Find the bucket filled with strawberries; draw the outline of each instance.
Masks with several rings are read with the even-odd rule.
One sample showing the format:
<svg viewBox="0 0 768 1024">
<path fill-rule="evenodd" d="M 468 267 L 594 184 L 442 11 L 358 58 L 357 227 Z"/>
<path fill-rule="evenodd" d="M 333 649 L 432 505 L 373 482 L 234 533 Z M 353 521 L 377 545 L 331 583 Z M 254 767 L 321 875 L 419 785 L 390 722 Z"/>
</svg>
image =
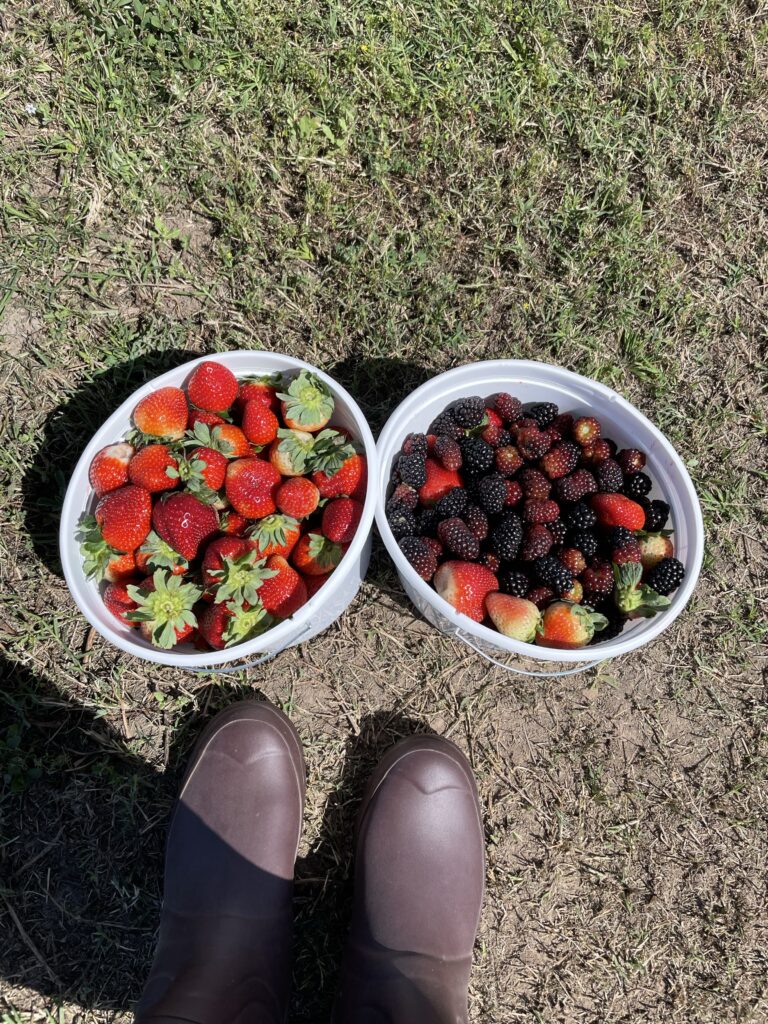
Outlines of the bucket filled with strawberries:
<svg viewBox="0 0 768 1024">
<path fill-rule="evenodd" d="M 649 641 L 671 623 L 687 602 L 697 577 L 703 553 L 703 527 L 698 501 L 688 473 L 670 443 L 639 411 L 606 386 L 548 364 L 510 360 L 470 364 L 436 377 L 411 394 L 392 415 L 379 440 L 380 477 L 377 524 L 408 593 L 427 619 L 490 656 L 512 653 L 546 661 L 587 661 L 620 655 Z"/>
<path fill-rule="evenodd" d="M 98 431 L 78 463 L 67 491 L 62 514 L 60 548 L 66 579 L 78 605 L 92 624 L 121 649 L 160 663 L 205 667 L 272 654 L 326 628 L 354 598 L 367 569 L 375 497 L 368 481 L 375 448 L 366 419 L 350 395 L 322 371 L 286 356 L 260 352 L 233 352 L 191 362 L 158 378 L 127 400 Z"/>
</svg>

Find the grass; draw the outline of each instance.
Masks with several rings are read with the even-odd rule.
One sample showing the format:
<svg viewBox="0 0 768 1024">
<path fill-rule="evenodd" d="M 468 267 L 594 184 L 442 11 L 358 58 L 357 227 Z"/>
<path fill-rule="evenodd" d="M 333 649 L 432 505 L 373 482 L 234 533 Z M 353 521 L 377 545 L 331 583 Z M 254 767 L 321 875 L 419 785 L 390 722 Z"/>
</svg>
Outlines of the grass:
<svg viewBox="0 0 768 1024">
<path fill-rule="evenodd" d="M 126 1021 L 147 970 L 157 918 L 163 833 L 179 769 L 204 718 L 253 688 L 288 709 L 306 746 L 311 783 L 297 889 L 296 1022 L 326 1019 L 348 910 L 351 822 L 363 779 L 381 751 L 403 733 L 432 728 L 457 740 L 473 759 L 487 819 L 488 888 L 470 996 L 473 1021 L 759 1022 L 768 1014 L 761 886 L 766 867 L 766 712 L 759 670 L 766 637 L 766 360 L 766 23 L 755 6 L 722 0 L 645 4 L 483 1 L 288 3 L 22 0 L 0 14 L 0 368 L 6 399 L 0 417 L 2 642 L 0 849 L 0 1022 Z M 655 645 L 579 679 L 510 682 L 416 618 L 380 548 L 357 602 L 327 634 L 245 678 L 196 678 L 122 658 L 88 630 L 68 596 L 55 553 L 58 510 L 73 461 L 109 409 L 142 381 L 192 355 L 232 348 L 275 348 L 325 366 L 356 393 L 376 427 L 409 389 L 441 369 L 476 359 L 519 355 L 556 362 L 615 386 L 668 433 L 692 471 L 706 518 L 708 548 L 702 581 L 686 614 Z"/>
</svg>

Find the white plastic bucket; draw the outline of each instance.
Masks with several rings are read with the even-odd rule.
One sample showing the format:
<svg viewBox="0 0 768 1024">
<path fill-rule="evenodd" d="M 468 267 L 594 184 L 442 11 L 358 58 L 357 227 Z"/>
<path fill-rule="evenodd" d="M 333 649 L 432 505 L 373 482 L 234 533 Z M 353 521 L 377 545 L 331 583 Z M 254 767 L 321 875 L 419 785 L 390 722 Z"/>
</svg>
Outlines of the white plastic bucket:
<svg viewBox="0 0 768 1024">
<path fill-rule="evenodd" d="M 149 661 L 194 670 L 236 671 L 265 661 L 286 649 L 318 634 L 339 617 L 353 600 L 365 576 L 370 558 L 372 526 L 377 493 L 378 473 L 375 443 L 366 419 L 356 402 L 344 388 L 318 368 L 288 356 L 259 351 L 235 351 L 214 354 L 190 361 L 154 379 L 137 390 L 111 415 L 95 434 L 79 459 L 69 484 L 63 504 L 59 538 L 61 562 L 70 592 L 84 616 L 99 633 L 121 650 Z M 139 400 L 161 387 L 184 385 L 196 365 L 204 359 L 212 359 L 225 365 L 238 377 L 285 372 L 294 374 L 303 369 L 309 370 L 325 382 L 336 400 L 331 425 L 348 429 L 362 447 L 368 463 L 368 482 L 362 517 L 354 538 L 339 564 L 316 594 L 291 617 L 254 639 L 220 651 L 201 652 L 188 643 L 167 651 L 153 646 L 142 638 L 137 630 L 123 624 L 104 606 L 97 584 L 85 577 L 77 540 L 78 524 L 83 512 L 93 512 L 97 499 L 89 484 L 88 473 L 93 456 L 102 448 L 121 439 L 132 426 L 131 415 Z"/>
<path fill-rule="evenodd" d="M 704 544 L 703 522 L 697 495 L 685 466 L 668 440 L 643 414 L 609 387 L 559 367 L 535 361 L 501 360 L 470 363 L 441 374 L 416 389 L 392 413 L 378 439 L 379 474 L 376 513 L 377 526 L 405 590 L 417 609 L 438 629 L 463 641 L 480 655 L 511 672 L 526 675 L 562 675 L 578 672 L 647 644 L 672 625 L 691 597 L 701 568 Z M 457 612 L 432 586 L 420 578 L 404 557 L 387 523 L 385 505 L 392 464 L 408 432 L 424 432 L 440 411 L 459 398 L 476 395 L 486 398 L 505 390 L 525 403 L 555 401 L 562 411 L 597 416 L 605 434 L 622 447 L 637 447 L 647 454 L 647 471 L 655 484 L 650 498 L 662 498 L 670 504 L 670 526 L 674 528 L 675 553 L 687 569 L 684 581 L 671 598 L 671 606 L 653 618 L 637 620 L 627 625 L 620 637 L 577 650 L 561 650 L 522 643 L 501 634 Z M 495 659 L 516 655 L 545 662 L 576 663 L 576 667 L 565 671 L 528 672 Z"/>
</svg>

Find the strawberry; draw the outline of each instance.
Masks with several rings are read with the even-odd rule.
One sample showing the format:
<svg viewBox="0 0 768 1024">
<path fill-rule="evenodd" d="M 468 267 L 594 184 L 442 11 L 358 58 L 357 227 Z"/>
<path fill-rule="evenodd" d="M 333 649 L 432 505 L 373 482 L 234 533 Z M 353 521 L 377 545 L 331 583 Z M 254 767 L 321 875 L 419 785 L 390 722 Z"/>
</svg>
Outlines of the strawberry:
<svg viewBox="0 0 768 1024">
<path fill-rule="evenodd" d="M 303 431 L 279 428 L 277 432 L 277 438 L 273 441 L 269 451 L 269 460 L 281 475 L 290 477 L 301 476 L 309 470 L 309 460 L 316 440 L 311 433 Z"/>
<path fill-rule="evenodd" d="M 219 585 L 221 571 L 224 567 L 224 558 L 234 560 L 244 555 L 254 552 L 254 547 L 250 540 L 236 537 L 227 536 L 214 538 L 206 547 L 201 564 L 202 582 L 206 588 L 213 588 Z"/>
<path fill-rule="evenodd" d="M 236 511 L 249 518 L 256 519 L 270 515 L 276 511 L 274 498 L 281 481 L 280 473 L 271 463 L 255 457 L 238 459 L 230 463 L 227 470 L 225 486 L 227 498 Z"/>
<path fill-rule="evenodd" d="M 298 521 L 291 516 L 280 514 L 273 514 L 265 517 L 252 524 L 247 531 L 247 535 L 258 553 L 259 557 L 267 557 L 275 555 L 289 556 L 300 537 L 300 527 Z"/>
<path fill-rule="evenodd" d="M 596 632 L 605 628 L 609 624 L 606 617 L 584 606 L 566 601 L 555 601 L 544 610 L 540 629 L 536 636 L 536 644 L 561 649 L 574 649 L 582 647 L 589 643 Z"/>
<path fill-rule="evenodd" d="M 279 386 L 280 374 L 257 377 L 240 378 L 238 393 L 235 403 L 235 409 L 241 413 L 249 401 L 257 401 L 269 408 L 274 414 L 280 410 L 280 402 L 277 396 L 277 386 Z"/>
<path fill-rule="evenodd" d="M 214 494 L 223 486 L 225 478 L 228 461 L 225 455 L 212 448 L 202 446 L 193 449 L 188 456 L 181 457 L 177 462 L 175 473 L 185 483 L 187 490 L 209 503 L 213 503 Z M 175 476 L 172 468 L 169 472 L 171 477 Z"/>
<path fill-rule="evenodd" d="M 340 468 L 329 473 L 323 470 L 313 471 L 311 479 L 318 488 L 321 498 L 330 498 L 342 496 L 348 496 L 360 500 L 364 499 L 367 482 L 367 462 L 364 455 L 352 454 L 347 457 Z"/>
<path fill-rule="evenodd" d="M 326 575 L 318 576 L 303 575 L 302 573 L 302 578 L 305 584 L 307 595 L 307 600 L 311 599 L 317 591 L 321 589 L 328 577 Z"/>
<path fill-rule="evenodd" d="M 275 499 L 277 507 L 281 512 L 298 520 L 306 518 L 314 512 L 318 506 L 320 495 L 318 488 L 309 479 L 300 476 L 291 478 L 281 484 L 277 491 Z"/>
<path fill-rule="evenodd" d="M 146 574 L 150 574 L 159 568 L 170 570 L 173 574 L 180 575 L 184 574 L 189 568 L 189 563 L 154 531 L 151 531 L 143 544 L 136 552 L 136 564 L 138 569 Z"/>
<path fill-rule="evenodd" d="M 339 563 L 347 546 L 329 540 L 321 534 L 309 533 L 302 536 L 293 550 L 291 558 L 294 567 L 306 575 L 325 575 L 331 572 Z"/>
<path fill-rule="evenodd" d="M 253 638 L 259 635 L 274 624 L 259 600 L 252 606 L 247 605 L 239 606 L 231 602 L 219 602 L 210 604 L 200 612 L 198 628 L 200 635 L 211 648 L 218 650 Z"/>
<path fill-rule="evenodd" d="M 433 506 L 444 496 L 455 487 L 463 487 L 462 477 L 457 471 L 445 469 L 440 463 L 431 458 L 427 458 L 425 463 L 426 469 L 426 481 L 418 490 L 419 498 L 422 505 Z"/>
<path fill-rule="evenodd" d="M 127 589 L 128 581 L 111 583 L 105 588 L 102 598 L 105 605 L 108 610 L 127 625 L 133 627 L 135 623 L 128 620 L 127 615 L 138 608 L 138 604 L 130 595 Z"/>
<path fill-rule="evenodd" d="M 80 522 L 77 537 L 80 542 L 80 552 L 83 558 L 83 569 L 87 578 L 94 578 L 98 581 L 105 579 L 111 582 L 122 582 L 136 575 L 136 560 L 133 552 L 120 552 L 111 547 L 104 539 L 94 516 L 84 516 Z"/>
<path fill-rule="evenodd" d="M 216 602 L 226 601 L 238 606 L 254 607 L 261 599 L 261 587 L 278 572 L 266 566 L 266 559 L 260 559 L 256 551 L 248 546 L 239 554 L 226 555 L 221 548 L 212 555 L 210 562 L 221 561 L 221 568 L 208 568 L 205 575 L 215 590 Z M 237 539 L 225 538 L 230 542 Z"/>
<path fill-rule="evenodd" d="M 212 412 L 218 412 L 226 410 L 231 406 L 238 394 L 238 383 L 233 373 L 222 364 L 206 360 L 196 366 L 187 384 L 187 390 L 190 402 L 201 409 Z"/>
<path fill-rule="evenodd" d="M 642 529 L 645 522 L 645 511 L 640 505 L 624 496 L 617 493 L 599 493 L 591 496 L 590 505 L 597 515 L 599 525 L 606 527 L 622 526 L 632 531 Z"/>
<path fill-rule="evenodd" d="M 344 544 L 350 543 L 354 536 L 361 518 L 364 506 L 359 502 L 350 498 L 338 498 L 330 502 L 323 511 L 322 524 L 322 532 L 328 540 Z"/>
<path fill-rule="evenodd" d="M 222 424 L 226 422 L 222 417 L 215 413 L 199 409 L 192 407 L 189 412 L 188 425 L 188 430 L 193 430 L 197 423 L 211 427 Z"/>
<path fill-rule="evenodd" d="M 253 453 L 249 442 L 242 430 L 238 427 L 229 423 L 224 423 L 214 427 L 212 435 L 212 442 L 209 446 L 221 451 L 224 455 L 231 459 L 247 457 Z"/>
<path fill-rule="evenodd" d="M 260 446 L 264 446 L 274 441 L 277 436 L 279 425 L 277 417 L 267 405 L 259 401 L 246 402 L 243 412 L 241 424 L 242 431 L 251 443 Z"/>
<path fill-rule="evenodd" d="M 152 515 L 152 524 L 157 534 L 185 559 L 190 560 L 195 558 L 200 547 L 206 543 L 218 530 L 218 514 L 214 508 L 188 493 L 172 493 L 156 503 Z"/>
<path fill-rule="evenodd" d="M 640 561 L 645 572 L 651 569 L 664 559 L 674 555 L 674 548 L 671 539 L 662 533 L 649 533 L 638 539 L 640 551 Z"/>
<path fill-rule="evenodd" d="M 601 425 L 597 419 L 593 417 L 581 417 L 573 423 L 572 432 L 573 439 L 582 447 L 587 447 L 592 445 L 601 438 Z"/>
<path fill-rule="evenodd" d="M 192 608 L 201 596 L 200 588 L 189 582 L 183 584 L 181 577 L 157 569 L 153 576 L 147 578 L 138 585 L 127 585 L 127 591 L 138 607 L 126 615 L 128 621 L 138 623 L 141 635 L 155 646 L 169 649 L 189 636 L 198 623 Z"/>
<path fill-rule="evenodd" d="M 226 535 L 237 536 L 242 536 L 250 523 L 248 519 L 231 508 L 227 508 L 222 514 L 220 520 L 220 531 Z"/>
<path fill-rule="evenodd" d="M 181 389 L 174 387 L 165 387 L 152 392 L 140 401 L 134 410 L 133 417 L 136 426 L 144 435 L 164 438 L 168 440 L 178 440 L 183 436 L 187 427 L 189 411 L 186 396 Z"/>
<path fill-rule="evenodd" d="M 118 551 L 124 552 L 133 551 L 143 543 L 151 529 L 152 509 L 151 497 L 147 489 L 133 484 L 128 484 L 103 496 L 96 507 L 95 516 L 105 542 Z"/>
<path fill-rule="evenodd" d="M 327 386 L 315 375 L 303 369 L 290 383 L 286 391 L 277 394 L 280 400 L 283 419 L 287 427 L 313 433 L 319 430 L 327 424 L 334 410 L 334 400 Z"/>
<path fill-rule="evenodd" d="M 132 483 L 143 487 L 152 494 L 175 488 L 179 482 L 178 464 L 175 458 L 171 455 L 169 447 L 164 444 L 151 444 L 138 450 L 131 459 L 128 469 L 130 479 Z"/>
<path fill-rule="evenodd" d="M 286 618 L 294 614 L 308 600 L 306 583 L 302 577 L 287 561 L 283 556 L 273 555 L 266 561 L 266 569 L 274 575 L 264 581 L 259 591 L 260 600 L 268 613 L 281 618 Z"/>
<path fill-rule="evenodd" d="M 641 583 L 642 567 L 640 563 L 632 562 L 621 565 L 614 565 L 613 570 L 615 584 L 614 599 L 619 611 L 633 619 L 651 617 L 671 604 L 670 599 L 660 594 L 648 586 Z"/>
<path fill-rule="evenodd" d="M 494 573 L 482 565 L 464 561 L 455 560 L 444 562 L 438 569 L 434 578 L 434 585 L 439 595 L 459 612 L 480 623 L 485 616 L 485 598 L 491 592 L 498 590 L 498 581 Z"/>
<path fill-rule="evenodd" d="M 525 599 L 498 592 L 493 592 L 488 594 L 485 600 L 486 610 L 497 630 L 505 636 L 527 643 L 533 643 L 541 618 L 541 614 L 535 604 Z"/>
<path fill-rule="evenodd" d="M 110 445 L 100 450 L 93 458 L 89 471 L 89 480 L 98 498 L 128 483 L 128 468 L 130 460 L 134 453 L 134 447 L 126 442 Z"/>
</svg>

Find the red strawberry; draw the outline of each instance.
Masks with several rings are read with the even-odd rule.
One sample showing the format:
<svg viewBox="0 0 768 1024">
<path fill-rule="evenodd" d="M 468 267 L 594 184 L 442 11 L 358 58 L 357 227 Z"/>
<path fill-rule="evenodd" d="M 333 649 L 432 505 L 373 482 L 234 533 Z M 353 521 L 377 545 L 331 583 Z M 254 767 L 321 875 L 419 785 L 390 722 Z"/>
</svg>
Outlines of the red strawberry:
<svg viewBox="0 0 768 1024">
<path fill-rule="evenodd" d="M 241 536 L 249 525 L 250 521 L 234 509 L 228 508 L 222 514 L 220 520 L 220 529 L 222 533 L 234 536 Z"/>
<path fill-rule="evenodd" d="M 544 610 L 540 631 L 536 637 L 536 644 L 561 649 L 575 649 L 585 646 L 592 638 L 595 632 L 604 629 L 608 623 L 606 617 L 583 606 L 565 601 L 555 601 Z"/>
<path fill-rule="evenodd" d="M 281 555 L 273 555 L 266 561 L 266 568 L 276 574 L 263 582 L 259 590 L 259 598 L 267 612 L 281 618 L 286 618 L 290 616 L 308 600 L 307 587 L 301 575 Z"/>
<path fill-rule="evenodd" d="M 169 440 L 178 440 L 183 436 L 187 427 L 189 411 L 186 396 L 181 389 L 174 387 L 163 387 L 149 394 L 138 403 L 133 414 L 135 425 L 145 435 L 165 438 Z"/>
<path fill-rule="evenodd" d="M 111 582 L 121 582 L 136 575 L 136 560 L 133 552 L 118 552 L 105 541 L 96 520 L 93 516 L 84 516 L 79 524 L 78 537 L 80 544 L 80 551 L 83 558 L 83 570 L 88 578 L 94 578 L 99 581 L 105 579 Z"/>
<path fill-rule="evenodd" d="M 347 546 L 332 542 L 322 535 L 315 533 L 308 533 L 301 537 L 294 549 L 291 558 L 294 566 L 305 575 L 324 575 L 331 572 L 339 563 Z"/>
<path fill-rule="evenodd" d="M 262 633 L 272 625 L 273 621 L 267 614 L 260 601 L 253 606 L 245 605 L 239 606 L 232 601 L 211 603 L 200 613 L 198 627 L 200 635 L 211 648 L 219 650 L 250 639 Z"/>
<path fill-rule="evenodd" d="M 490 592 L 498 590 L 498 579 L 487 567 L 474 563 L 454 560 L 443 563 L 438 569 L 434 578 L 434 584 L 438 593 L 459 612 L 464 614 L 480 623 L 485 616 L 485 598 Z"/>
<path fill-rule="evenodd" d="M 224 484 L 228 462 L 226 456 L 212 448 L 203 446 L 195 448 L 190 454 L 188 463 L 183 467 L 179 463 L 180 475 L 190 490 L 202 490 L 203 486 L 212 491 L 218 491 Z"/>
<path fill-rule="evenodd" d="M 102 596 L 103 601 L 108 610 L 128 626 L 137 625 L 126 618 L 127 614 L 136 610 L 139 604 L 128 594 L 127 586 L 129 581 L 111 583 L 106 587 Z"/>
<path fill-rule="evenodd" d="M 273 441 L 269 451 L 269 460 L 282 476 L 293 477 L 302 476 L 308 470 L 315 443 L 315 436 L 305 431 L 281 429 L 277 433 L 277 438 Z"/>
<path fill-rule="evenodd" d="M 252 444 L 264 446 L 274 441 L 277 436 L 279 425 L 277 417 L 267 405 L 260 401 L 246 402 L 242 417 L 241 427 L 244 434 Z"/>
<path fill-rule="evenodd" d="M 643 529 L 645 521 L 645 512 L 640 505 L 624 496 L 616 493 L 600 493 L 592 495 L 590 502 L 591 506 L 597 515 L 599 525 L 605 527 L 623 526 L 632 531 Z"/>
<path fill-rule="evenodd" d="M 298 541 L 300 536 L 300 527 L 298 521 L 291 516 L 280 514 L 272 514 L 261 519 L 251 525 L 247 532 L 250 540 L 258 553 L 259 557 L 265 558 L 274 555 L 280 555 L 288 557 Z"/>
<path fill-rule="evenodd" d="M 203 584 L 207 587 L 212 588 L 219 585 L 219 575 L 222 571 L 225 558 L 236 559 L 246 554 L 254 552 L 254 546 L 250 541 L 243 538 L 226 536 L 214 539 L 207 546 L 204 553 L 201 566 Z"/>
<path fill-rule="evenodd" d="M 187 389 L 190 402 L 201 409 L 212 412 L 219 412 L 227 409 L 231 406 L 238 394 L 238 383 L 233 373 L 222 364 L 207 360 L 198 364 L 192 373 L 187 385 Z"/>
<path fill-rule="evenodd" d="M 161 492 L 175 488 L 179 484 L 178 465 L 176 460 L 171 454 L 167 444 L 150 444 L 136 452 L 131 459 L 129 466 L 129 476 L 132 483 L 143 487 L 151 493 Z"/>
<path fill-rule="evenodd" d="M 271 463 L 259 458 L 252 457 L 239 459 L 231 463 L 227 470 L 225 487 L 228 500 L 236 510 L 249 518 L 256 519 L 273 514 L 276 510 L 274 498 L 281 481 L 280 474 Z"/>
<path fill-rule="evenodd" d="M 150 531 L 152 515 L 152 503 L 150 493 L 140 486 L 130 484 L 110 492 L 100 499 L 95 511 L 95 518 L 101 530 L 102 537 L 112 548 L 122 552 L 133 551 L 143 543 Z"/>
<path fill-rule="evenodd" d="M 274 376 L 263 376 L 265 377 L 242 378 L 239 382 L 239 388 L 235 406 L 238 411 L 242 412 L 247 402 L 254 401 L 259 402 L 269 408 L 274 414 L 280 410 L 280 403 L 277 397 L 277 389 Z"/>
<path fill-rule="evenodd" d="M 188 638 L 198 624 L 193 609 L 201 594 L 200 588 L 191 583 L 182 582 L 181 577 L 157 569 L 153 576 L 147 578 L 138 585 L 127 585 L 128 595 L 137 603 L 137 608 L 127 614 L 128 621 L 138 623 L 142 636 L 155 646 L 167 649 Z"/>
<path fill-rule="evenodd" d="M 650 533 L 643 537 L 639 538 L 640 558 L 643 569 L 647 572 L 665 558 L 673 557 L 674 553 L 673 544 L 669 537 L 661 533 Z"/>
<path fill-rule="evenodd" d="M 313 472 L 311 479 L 318 488 L 321 498 L 330 498 L 344 496 L 354 497 L 359 500 L 361 490 L 364 497 L 367 480 L 367 462 L 364 455 L 355 454 L 348 457 L 340 468 L 329 475 L 323 470 Z"/>
<path fill-rule="evenodd" d="M 277 490 L 275 500 L 278 510 L 296 519 L 305 519 L 314 512 L 318 506 L 320 495 L 318 488 L 312 481 L 304 477 L 297 476 L 284 481 Z"/>
<path fill-rule="evenodd" d="M 533 643 L 541 619 L 541 615 L 536 605 L 528 600 L 498 592 L 493 592 L 488 594 L 485 600 L 486 609 L 497 630 L 505 636 L 527 643 Z"/>
<path fill-rule="evenodd" d="M 134 448 L 126 442 L 110 445 L 102 449 L 94 456 L 89 471 L 89 480 L 98 498 L 128 483 L 128 468 L 130 460 L 134 453 Z"/>
<path fill-rule="evenodd" d="M 195 558 L 200 547 L 206 543 L 218 530 L 218 514 L 214 508 L 188 493 L 174 493 L 157 502 L 152 513 L 152 525 L 159 536 L 184 558 L 190 561 Z"/>
<path fill-rule="evenodd" d="M 226 601 L 238 606 L 250 608 L 257 606 L 261 601 L 261 590 L 266 581 L 275 575 L 277 571 L 267 567 L 265 559 L 260 558 L 251 545 L 227 555 L 223 549 L 212 552 L 205 578 L 209 580 L 216 602 Z M 222 562 L 219 568 L 212 567 L 218 561 Z M 230 542 L 235 538 L 225 538 Z"/>
<path fill-rule="evenodd" d="M 250 444 L 242 430 L 233 424 L 223 423 L 213 429 L 213 439 L 226 456 L 231 459 L 241 458 L 249 456 L 252 452 Z M 229 450 L 224 450 L 227 445 Z"/>
<path fill-rule="evenodd" d="M 322 532 L 329 540 L 345 544 L 350 543 L 354 536 L 362 515 L 363 507 L 361 503 L 350 498 L 339 498 L 330 502 L 323 511 L 322 524 Z"/>
<path fill-rule="evenodd" d="M 422 487 L 418 489 L 419 499 L 424 506 L 433 506 L 453 488 L 463 486 L 463 481 L 461 476 L 457 471 L 445 469 L 440 463 L 431 458 L 426 458 L 426 481 Z"/>
<path fill-rule="evenodd" d="M 328 578 L 326 575 L 319 576 L 301 575 L 307 591 L 307 600 L 311 599 L 322 587 Z"/>
<path fill-rule="evenodd" d="M 212 427 L 222 424 L 226 422 L 222 417 L 215 413 L 199 409 L 193 408 L 189 410 L 188 429 L 193 430 L 196 424 L 199 423 Z"/>
<path fill-rule="evenodd" d="M 316 375 L 303 369 L 297 377 L 292 380 L 285 391 L 278 393 L 278 397 L 281 401 L 282 416 L 287 427 L 313 433 L 323 428 L 329 421 L 334 409 L 334 399 L 325 383 Z"/>
<path fill-rule="evenodd" d="M 152 574 L 157 568 L 168 569 L 172 574 L 181 575 L 189 569 L 189 563 L 154 531 L 151 531 L 146 540 L 136 552 L 136 565 L 139 570 L 148 575 Z"/>
</svg>

